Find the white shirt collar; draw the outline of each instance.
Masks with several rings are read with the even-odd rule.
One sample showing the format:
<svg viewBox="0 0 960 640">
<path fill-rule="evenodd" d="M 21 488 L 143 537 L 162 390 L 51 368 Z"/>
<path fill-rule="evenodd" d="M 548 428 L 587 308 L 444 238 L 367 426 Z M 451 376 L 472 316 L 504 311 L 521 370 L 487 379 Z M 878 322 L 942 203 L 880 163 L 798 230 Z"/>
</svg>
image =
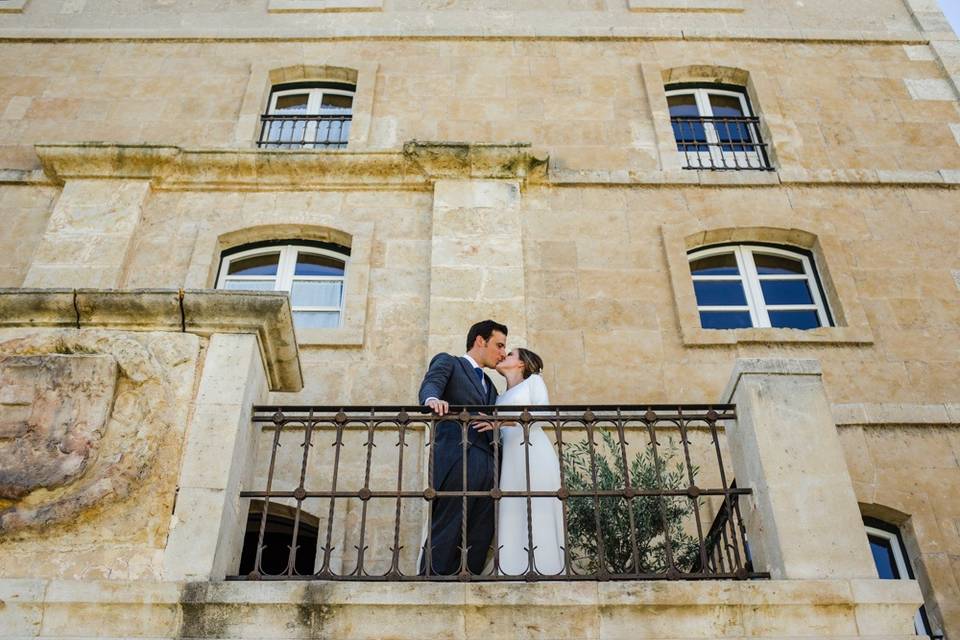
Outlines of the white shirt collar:
<svg viewBox="0 0 960 640">
<path fill-rule="evenodd" d="M 466 353 L 463 357 L 468 360 L 468 361 L 474 369 L 475 368 L 481 368 L 472 357 L 467 354 Z"/>
</svg>

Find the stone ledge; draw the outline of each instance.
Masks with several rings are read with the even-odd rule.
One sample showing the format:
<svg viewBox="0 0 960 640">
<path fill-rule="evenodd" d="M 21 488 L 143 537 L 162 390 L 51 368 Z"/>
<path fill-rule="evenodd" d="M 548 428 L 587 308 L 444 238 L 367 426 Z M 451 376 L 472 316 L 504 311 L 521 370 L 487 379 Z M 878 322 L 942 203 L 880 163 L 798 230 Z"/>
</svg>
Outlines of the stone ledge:
<svg viewBox="0 0 960 640">
<path fill-rule="evenodd" d="M 295 581 L 221 582 L 217 583 L 32 580 L 0 580 L 0 638 L 57 636 L 289 638 L 300 637 L 355 638 L 391 637 L 399 640 L 428 637 L 515 638 L 525 624 L 537 629 L 540 637 L 724 638 L 783 636 L 787 627 L 791 636 L 826 637 L 862 637 L 866 635 L 908 639 L 913 636 L 912 617 L 922 598 L 915 581 L 856 580 L 776 581 L 708 581 L 519 583 L 392 583 Z M 866 616 L 871 620 L 869 633 L 857 631 Z"/>
<path fill-rule="evenodd" d="M 744 12 L 744 0 L 628 0 L 628 7 L 630 11 L 639 12 Z"/>
<path fill-rule="evenodd" d="M 207 336 L 217 333 L 253 333 L 257 336 L 271 391 L 299 391 L 303 385 L 297 342 L 295 337 L 288 295 L 282 292 L 251 292 L 204 290 L 15 289 L 0 289 L 0 328 L 30 327 L 37 328 L 101 328 L 130 331 L 168 331 L 187 332 Z"/>
<path fill-rule="evenodd" d="M 745 375 L 754 375 L 775 376 L 780 375 L 803 376 L 822 376 L 822 368 L 818 359 L 766 358 L 737 358 L 728 382 L 720 397 L 722 402 L 730 402 L 741 378 Z"/>
<path fill-rule="evenodd" d="M 0 14 L 5 13 L 22 13 L 29 0 L 7 0 L 0 4 Z"/>
<path fill-rule="evenodd" d="M 298 13 L 321 12 L 346 12 L 369 11 L 383 11 L 383 0 L 269 0 L 267 10 L 271 13 Z"/>
<path fill-rule="evenodd" d="M 908 404 L 886 403 L 844 403 L 832 405 L 832 412 L 837 426 L 890 426 L 923 425 L 952 426 L 960 425 L 960 404 Z"/>
<path fill-rule="evenodd" d="M 176 146 L 126 145 L 101 143 L 39 144 L 35 148 L 45 174 L 58 185 L 68 180 L 96 178 L 150 179 L 155 189 L 196 188 L 295 188 L 300 190 L 327 187 L 382 187 L 427 189 L 436 179 L 457 178 L 488 179 L 541 179 L 545 178 L 548 159 L 537 156 L 526 143 L 486 144 L 410 141 L 399 151 L 372 152 L 222 149 L 184 149 Z"/>
<path fill-rule="evenodd" d="M 307 42 L 341 41 L 347 39 L 359 41 L 387 38 L 407 41 L 457 39 L 494 40 L 512 39 L 634 41 L 681 40 L 779 42 L 784 43 L 927 44 L 933 39 L 944 39 L 941 34 L 910 30 L 889 32 L 824 29 L 759 29 L 748 27 L 689 29 L 667 26 L 651 27 L 643 12 L 628 12 L 627 19 L 634 19 L 634 25 L 598 19 L 587 25 L 585 12 L 569 12 L 569 25 L 555 27 L 558 12 L 526 11 L 434 11 L 418 15 L 414 11 L 406 20 L 398 21 L 396 12 L 361 12 L 361 16 L 377 18 L 367 24 L 357 24 L 358 13 L 326 13 L 323 32 L 312 23 L 307 27 L 269 25 L 269 29 L 244 28 L 231 30 L 196 27 L 150 29 L 116 25 L 110 30 L 62 27 L 0 29 L 0 41 L 67 42 L 94 41 L 98 42 L 151 41 L 174 40 L 180 42 L 272 42 L 292 40 Z"/>
</svg>

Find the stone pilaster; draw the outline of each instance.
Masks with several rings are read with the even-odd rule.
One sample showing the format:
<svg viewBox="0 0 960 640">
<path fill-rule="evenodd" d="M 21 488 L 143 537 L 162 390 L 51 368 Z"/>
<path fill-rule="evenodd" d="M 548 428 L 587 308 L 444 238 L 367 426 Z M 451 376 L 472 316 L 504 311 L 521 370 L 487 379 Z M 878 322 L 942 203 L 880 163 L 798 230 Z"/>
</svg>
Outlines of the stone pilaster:
<svg viewBox="0 0 960 640">
<path fill-rule="evenodd" d="M 820 364 L 815 360 L 771 359 L 738 359 L 722 400 L 737 404 L 737 424 L 728 426 L 729 445 L 738 486 L 752 488 L 751 508 L 744 509 L 752 558 L 757 570 L 769 570 L 773 579 L 844 579 L 877 578 L 854 491 L 821 377 Z"/>
<path fill-rule="evenodd" d="M 78 180 L 67 181 L 50 217 L 47 227 L 23 283 L 23 287 L 50 288 L 76 287 L 81 288 L 116 288 L 122 285 L 123 270 L 131 240 L 140 221 L 142 208 L 150 188 L 148 180 Z"/>
<path fill-rule="evenodd" d="M 523 345 L 526 336 L 525 293 L 522 232 L 520 214 L 520 185 L 517 181 L 443 179 L 436 182 L 434 192 L 428 353 L 446 351 L 457 354 L 464 352 L 466 331 L 476 321 L 491 318 L 508 325 L 509 343 Z"/>
<path fill-rule="evenodd" d="M 163 564 L 165 578 L 176 580 L 219 580 L 236 568 L 243 542 L 247 513 L 239 494 L 254 469 L 255 442 L 251 420 L 252 406 L 266 398 L 267 384 L 255 334 L 214 334 L 210 340 L 193 416 L 188 431 L 178 487 L 178 493 Z"/>
</svg>

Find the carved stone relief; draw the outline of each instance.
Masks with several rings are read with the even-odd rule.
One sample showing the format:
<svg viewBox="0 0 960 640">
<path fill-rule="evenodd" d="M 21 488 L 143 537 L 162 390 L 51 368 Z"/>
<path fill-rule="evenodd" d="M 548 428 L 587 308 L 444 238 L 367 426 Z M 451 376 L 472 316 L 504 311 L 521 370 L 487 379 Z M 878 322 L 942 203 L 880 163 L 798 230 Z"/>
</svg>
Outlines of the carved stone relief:
<svg viewBox="0 0 960 640">
<path fill-rule="evenodd" d="M 0 343 L 0 535 L 19 529 L 62 522 L 97 504 L 123 499 L 133 491 L 152 466 L 158 445 L 172 425 L 174 386 L 169 377 L 172 366 L 189 358 L 189 353 L 179 353 L 175 344 L 164 337 L 137 340 L 126 334 L 100 330 L 64 330 L 33 335 Z"/>
</svg>

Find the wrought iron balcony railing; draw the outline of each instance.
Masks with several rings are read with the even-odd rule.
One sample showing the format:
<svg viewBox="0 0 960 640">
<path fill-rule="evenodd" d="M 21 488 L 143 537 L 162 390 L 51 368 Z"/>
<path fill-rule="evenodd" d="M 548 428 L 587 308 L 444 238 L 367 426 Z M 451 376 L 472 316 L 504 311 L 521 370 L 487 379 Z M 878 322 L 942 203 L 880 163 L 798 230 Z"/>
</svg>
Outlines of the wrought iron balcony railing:
<svg viewBox="0 0 960 640">
<path fill-rule="evenodd" d="M 256 406 L 253 421 L 261 449 L 252 487 L 239 495 L 250 506 L 244 553 L 236 579 L 294 579 L 404 581 L 743 579 L 770 577 L 751 568 L 738 499 L 751 489 L 736 487 L 724 462 L 723 424 L 736 419 L 734 406 L 619 406 L 455 407 L 442 419 L 415 406 L 338 407 Z M 433 561 L 433 517 L 444 502 L 462 513 L 454 570 L 436 571 Z M 493 537 L 482 572 L 468 558 L 467 518 L 482 500 L 492 501 Z M 551 572 L 536 567 L 542 543 L 534 540 L 544 504 L 562 516 L 562 539 L 553 544 L 563 561 Z M 514 523 L 512 543 L 525 559 L 520 569 L 506 570 L 502 557 L 507 527 L 500 531 L 500 504 L 510 499 L 528 521 L 520 534 Z M 442 490 L 433 482 L 438 442 L 459 444 L 461 460 L 449 473 L 462 474 L 466 490 Z M 530 448 L 535 441 L 555 453 L 560 472 L 556 486 L 531 488 L 531 475 L 543 477 L 543 468 L 531 467 Z M 492 487 L 471 490 L 464 461 L 488 454 L 493 464 Z M 490 450 L 472 451 L 478 444 L 466 435 L 482 420 L 492 425 Z M 502 466 L 518 463 L 517 447 L 522 448 L 522 471 L 513 468 L 512 478 L 526 477 L 521 487 L 501 485 Z"/>
<path fill-rule="evenodd" d="M 284 148 L 291 149 L 310 148 L 341 149 L 347 147 L 352 117 L 351 115 L 291 115 L 265 114 L 260 117 L 262 123 L 258 146 L 262 148 Z"/>
<path fill-rule="evenodd" d="M 767 144 L 762 141 L 759 117 L 723 117 L 673 116 L 671 122 L 678 150 L 682 155 L 683 168 L 688 169 L 715 170 L 772 170 L 767 151 Z"/>
</svg>

